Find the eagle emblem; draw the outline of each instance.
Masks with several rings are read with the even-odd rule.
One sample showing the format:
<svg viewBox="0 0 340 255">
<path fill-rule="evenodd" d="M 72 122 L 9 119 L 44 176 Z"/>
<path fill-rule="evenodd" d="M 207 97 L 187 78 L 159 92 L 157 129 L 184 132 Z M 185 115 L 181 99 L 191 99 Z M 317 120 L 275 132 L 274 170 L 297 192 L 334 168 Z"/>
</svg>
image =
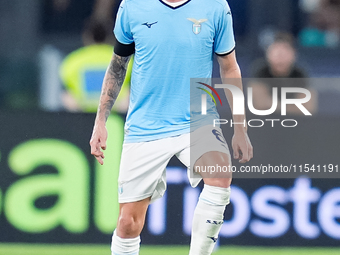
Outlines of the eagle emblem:
<svg viewBox="0 0 340 255">
<path fill-rule="evenodd" d="M 201 19 L 197 20 L 193 18 L 186 18 L 190 21 L 193 22 L 193 33 L 197 35 L 198 34 L 201 32 L 201 24 L 209 20 L 205 19 Z"/>
</svg>

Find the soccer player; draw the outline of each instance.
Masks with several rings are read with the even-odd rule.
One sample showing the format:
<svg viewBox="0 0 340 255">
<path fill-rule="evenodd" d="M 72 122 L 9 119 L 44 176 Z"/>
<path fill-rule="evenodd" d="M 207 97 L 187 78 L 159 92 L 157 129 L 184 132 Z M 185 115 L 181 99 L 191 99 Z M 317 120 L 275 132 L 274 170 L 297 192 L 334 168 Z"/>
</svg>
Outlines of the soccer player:
<svg viewBox="0 0 340 255">
<path fill-rule="evenodd" d="M 120 210 L 117 227 L 113 234 L 111 249 L 113 255 L 128 254 L 139 254 L 140 236 L 144 223 L 147 209 L 150 203 L 163 195 L 166 189 L 165 168 L 171 157 L 175 155 L 190 169 L 196 166 L 207 166 L 211 165 L 230 166 L 231 162 L 229 151 L 219 128 L 213 126 L 212 116 L 218 115 L 212 100 L 208 101 L 207 111 L 216 114 L 198 115 L 190 110 L 190 82 L 190 78 L 211 78 L 212 72 L 213 54 L 217 54 L 222 78 L 242 78 L 235 56 L 235 46 L 230 8 L 225 0 L 123 0 L 118 11 L 114 32 L 117 41 L 114 48 L 114 53 L 103 82 L 102 92 L 91 140 L 91 152 L 99 162 L 103 164 L 104 155 L 102 150 L 106 149 L 107 130 L 105 124 L 123 82 L 129 57 L 135 53 L 131 82 L 130 103 L 125 126 L 125 134 L 118 181 Z M 196 174 L 189 174 L 190 183 L 194 188 L 203 177 L 204 186 L 194 213 L 190 255 L 202 255 L 211 254 L 223 221 L 223 215 L 230 198 L 231 175 L 226 178 L 210 178 Z M 234 125 L 234 134 L 232 142 L 234 158 L 244 163 L 252 159 L 253 151 L 244 125 Z M 234 115 L 234 122 L 245 122 L 245 115 Z M 242 89 L 242 84 L 239 82 L 235 85 Z M 232 99 L 226 91 L 230 104 Z M 197 122 L 192 123 L 192 115 Z"/>
</svg>

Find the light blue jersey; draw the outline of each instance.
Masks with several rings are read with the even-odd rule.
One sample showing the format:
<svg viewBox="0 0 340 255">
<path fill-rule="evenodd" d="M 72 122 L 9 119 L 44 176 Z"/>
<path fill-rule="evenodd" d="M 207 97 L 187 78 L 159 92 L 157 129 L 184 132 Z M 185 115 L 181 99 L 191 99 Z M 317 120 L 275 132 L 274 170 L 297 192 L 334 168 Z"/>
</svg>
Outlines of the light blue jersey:
<svg viewBox="0 0 340 255">
<path fill-rule="evenodd" d="M 190 78 L 211 78 L 214 53 L 222 55 L 232 52 L 235 46 L 230 8 L 225 0 L 190 0 L 180 6 L 174 8 L 159 0 L 122 0 L 118 13 L 114 33 L 119 42 L 126 45 L 135 43 L 135 55 L 131 80 L 131 86 L 130 103 L 125 126 L 125 143 L 149 141 L 179 135 L 190 132 Z M 218 115 L 213 103 L 208 101 L 208 110 L 216 111 L 216 119 Z M 203 118 L 212 118 L 210 113 L 208 117 L 200 117 L 200 122 L 208 121 Z M 201 91 L 197 90 L 197 96 L 201 96 Z M 213 120 L 209 120 L 210 125 Z"/>
</svg>

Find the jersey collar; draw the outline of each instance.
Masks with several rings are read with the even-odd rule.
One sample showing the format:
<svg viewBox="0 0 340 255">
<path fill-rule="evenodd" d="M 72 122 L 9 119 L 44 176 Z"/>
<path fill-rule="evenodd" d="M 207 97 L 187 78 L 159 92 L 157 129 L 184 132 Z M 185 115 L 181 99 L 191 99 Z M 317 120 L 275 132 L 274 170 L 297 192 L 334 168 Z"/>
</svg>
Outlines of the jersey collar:
<svg viewBox="0 0 340 255">
<path fill-rule="evenodd" d="M 170 5 L 166 2 L 161 0 L 159 0 L 161 3 L 168 7 L 172 9 L 176 9 L 181 7 L 185 5 L 191 1 L 192 0 L 188 0 L 181 4 L 181 5 L 174 7 Z"/>
</svg>

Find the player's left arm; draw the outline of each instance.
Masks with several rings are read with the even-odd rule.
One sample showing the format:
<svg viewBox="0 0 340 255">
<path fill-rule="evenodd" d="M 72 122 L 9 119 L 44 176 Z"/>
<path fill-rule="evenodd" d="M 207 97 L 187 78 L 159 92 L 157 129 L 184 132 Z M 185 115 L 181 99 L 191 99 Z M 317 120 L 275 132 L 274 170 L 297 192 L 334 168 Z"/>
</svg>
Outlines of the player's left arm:
<svg viewBox="0 0 340 255">
<path fill-rule="evenodd" d="M 245 123 L 245 125 L 239 124 L 234 125 L 234 135 L 232 139 L 232 143 L 233 153 L 234 158 L 239 160 L 240 163 L 245 163 L 249 161 L 253 156 L 253 148 L 247 133 L 247 127 L 245 114 L 243 115 L 233 115 L 233 121 L 239 123 Z M 236 58 L 235 50 L 228 54 L 217 57 L 220 67 L 220 75 L 224 84 L 229 84 L 231 83 L 236 86 L 243 91 L 241 76 L 241 72 L 238 64 Z M 233 98 L 231 92 L 227 89 L 225 89 L 225 93 L 232 111 L 233 113 Z"/>
</svg>

